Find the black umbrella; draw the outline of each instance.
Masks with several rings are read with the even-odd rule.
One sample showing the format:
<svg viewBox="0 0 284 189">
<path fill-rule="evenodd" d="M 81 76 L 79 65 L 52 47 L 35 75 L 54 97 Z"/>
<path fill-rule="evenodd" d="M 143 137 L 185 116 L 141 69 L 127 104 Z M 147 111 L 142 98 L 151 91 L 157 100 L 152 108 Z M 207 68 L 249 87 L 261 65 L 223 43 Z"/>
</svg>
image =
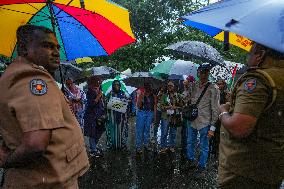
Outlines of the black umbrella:
<svg viewBox="0 0 284 189">
<path fill-rule="evenodd" d="M 108 78 L 113 78 L 121 72 L 118 71 L 113 68 L 105 66 L 101 66 L 99 67 L 94 67 L 88 68 L 88 69 L 83 71 L 80 78 L 77 78 L 75 81 L 75 83 L 82 83 L 86 81 L 89 77 L 93 76 L 97 76 L 103 80 L 110 79 Z"/>
<path fill-rule="evenodd" d="M 92 70 L 92 75 L 95 76 L 101 76 L 103 79 L 112 78 L 119 74 L 120 72 L 116 70 L 113 68 L 105 66 L 101 66 L 99 67 L 93 67 Z"/>
<path fill-rule="evenodd" d="M 132 76 L 125 79 L 123 81 L 126 85 L 138 88 L 141 87 L 142 87 L 146 84 L 144 83 L 150 83 L 153 89 L 157 89 L 162 86 L 164 81 L 162 79 L 156 78 L 150 75 L 149 72 L 136 72 L 132 74 Z"/>
<path fill-rule="evenodd" d="M 77 67 L 74 65 L 68 62 L 61 62 L 60 65 L 62 73 L 63 81 L 64 81 L 69 78 L 69 79 L 73 79 L 71 80 L 75 81 L 83 77 L 83 70 L 81 68 Z M 61 70 L 57 69 L 54 74 L 54 78 L 57 82 L 61 83 L 61 80 L 60 71 Z"/>
<path fill-rule="evenodd" d="M 193 58 L 202 60 L 203 61 L 208 62 L 214 65 L 222 65 L 224 61 L 222 57 L 218 51 L 216 49 L 209 45 L 205 43 L 198 41 L 180 41 L 165 48 L 172 51 L 185 56 L 189 58 Z"/>
</svg>

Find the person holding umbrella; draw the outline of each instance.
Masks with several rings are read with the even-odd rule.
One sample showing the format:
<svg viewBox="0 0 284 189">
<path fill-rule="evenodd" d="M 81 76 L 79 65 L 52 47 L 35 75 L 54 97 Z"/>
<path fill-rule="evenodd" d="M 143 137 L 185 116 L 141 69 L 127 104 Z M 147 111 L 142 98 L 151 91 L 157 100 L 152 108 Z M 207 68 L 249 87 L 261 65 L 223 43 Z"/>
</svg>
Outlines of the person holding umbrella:
<svg viewBox="0 0 284 189">
<path fill-rule="evenodd" d="M 127 148 L 128 132 L 128 117 L 127 112 L 124 113 L 110 109 L 107 109 L 107 120 L 106 127 L 107 143 L 107 147 L 109 148 L 116 149 Z M 106 97 L 107 104 L 108 103 L 109 103 L 112 97 L 117 98 L 122 100 L 126 100 L 127 98 L 125 92 L 122 91 L 121 86 L 121 82 L 118 80 L 114 80 L 112 84 L 112 89 L 110 92 Z"/>
<path fill-rule="evenodd" d="M 160 87 L 159 91 L 158 91 L 156 99 L 157 99 L 157 105 L 155 111 L 154 118 L 153 133 L 154 131 L 153 136 L 154 134 L 153 138 L 153 142 L 156 146 L 158 143 L 158 130 L 160 126 L 160 124 L 162 117 L 161 118 L 162 114 L 161 108 L 162 98 L 165 92 L 164 86 Z"/>
<path fill-rule="evenodd" d="M 279 189 L 284 176 L 284 160 L 283 156 L 284 152 L 284 121 L 283 117 L 284 103 L 284 54 L 255 42 L 249 54 L 247 63 L 250 68 L 237 82 L 232 92 L 232 98 L 231 103 L 227 103 L 220 106 L 220 113 L 219 118 L 222 125 L 221 130 L 219 164 L 218 178 L 221 189 L 237 188 L 247 188 L 254 189 L 258 188 L 269 189 Z"/>
<path fill-rule="evenodd" d="M 175 152 L 176 138 L 177 127 L 182 125 L 181 124 L 181 111 L 180 109 L 182 105 L 182 98 L 180 94 L 176 92 L 175 86 L 174 82 L 170 81 L 167 84 L 167 92 L 163 94 L 161 105 L 162 114 L 161 127 L 161 149 L 158 153 L 164 153 L 168 150 L 168 146 L 171 152 Z M 169 143 L 167 139 L 169 134 Z"/>
<path fill-rule="evenodd" d="M 100 77 L 96 76 L 91 76 L 93 77 L 88 78 L 87 85 L 88 83 L 88 89 L 86 97 L 87 99 L 86 108 L 84 116 L 84 135 L 88 137 L 89 137 L 90 151 L 90 155 L 94 157 L 99 157 L 103 155 L 102 150 L 97 147 L 97 143 L 98 143 L 101 136 L 105 130 L 105 109 L 104 98 L 103 94 L 101 90 L 101 81 Z"/>
<path fill-rule="evenodd" d="M 65 95 L 68 99 L 71 107 L 72 112 L 74 113 L 79 123 L 81 128 L 83 129 L 84 125 L 84 118 L 83 120 L 84 112 L 85 108 L 86 96 L 85 92 L 82 90 L 76 85 L 75 84 L 72 79 L 68 78 L 65 82 L 66 86 L 64 89 Z"/>
<path fill-rule="evenodd" d="M 138 111 L 137 110 L 136 130 L 136 150 L 138 154 L 142 153 L 142 146 L 144 143 L 144 148 L 149 151 L 150 133 L 151 125 L 153 122 L 154 114 L 154 110 L 156 114 L 156 106 L 157 102 L 156 97 L 153 93 L 152 90 L 150 83 L 145 83 L 144 88 L 144 92 L 139 95 L 137 103 Z"/>
<path fill-rule="evenodd" d="M 183 81 L 183 91 L 181 95 L 182 97 L 183 104 L 183 108 L 184 108 L 190 105 L 190 100 L 192 92 L 192 88 L 195 81 L 195 78 L 192 76 L 188 76 L 186 80 Z M 181 130 L 181 140 L 182 154 L 183 156 L 186 155 L 187 137 L 187 128 L 190 124 L 190 121 L 186 119 L 186 118 L 183 114 L 183 126 Z"/>
</svg>

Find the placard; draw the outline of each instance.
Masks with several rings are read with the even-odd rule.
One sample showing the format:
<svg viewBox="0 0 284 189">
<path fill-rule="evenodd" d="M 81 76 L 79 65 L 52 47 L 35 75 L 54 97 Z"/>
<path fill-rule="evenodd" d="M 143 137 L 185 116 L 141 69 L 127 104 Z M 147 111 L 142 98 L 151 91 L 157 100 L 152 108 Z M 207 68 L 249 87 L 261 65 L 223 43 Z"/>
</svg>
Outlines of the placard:
<svg viewBox="0 0 284 189">
<path fill-rule="evenodd" d="M 109 101 L 107 105 L 107 109 L 113 110 L 118 112 L 125 113 L 126 113 L 128 104 L 128 101 L 125 99 L 121 99 L 116 97 L 112 97 Z"/>
</svg>

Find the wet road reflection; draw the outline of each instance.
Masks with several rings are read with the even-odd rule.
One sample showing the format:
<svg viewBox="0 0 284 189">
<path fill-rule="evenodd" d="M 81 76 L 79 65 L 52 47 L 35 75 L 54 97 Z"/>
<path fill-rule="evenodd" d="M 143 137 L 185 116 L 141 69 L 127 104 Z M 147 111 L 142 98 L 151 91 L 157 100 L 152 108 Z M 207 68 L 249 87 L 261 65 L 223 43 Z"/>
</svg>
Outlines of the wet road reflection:
<svg viewBox="0 0 284 189">
<path fill-rule="evenodd" d="M 210 158 L 208 167 L 205 172 L 201 172 L 196 168 L 190 168 L 186 166 L 186 162 L 181 157 L 179 153 L 170 154 L 170 153 L 159 155 L 153 152 L 144 152 L 144 155 L 137 156 L 126 151 L 115 151 L 106 153 L 104 157 L 100 158 L 90 158 L 92 164 L 87 174 L 80 179 L 80 188 L 88 189 L 95 188 L 121 188 L 125 189 L 168 188 L 216 188 L 216 176 L 217 172 L 216 167 L 217 162 L 216 162 L 215 158 Z"/>
<path fill-rule="evenodd" d="M 205 189 L 216 188 L 217 184 L 217 157 L 209 157 L 208 166 L 206 170 L 202 172 L 196 168 L 191 168 L 187 166 L 186 162 L 181 154 L 180 150 L 177 150 L 176 153 L 171 153 L 157 154 L 157 149 L 153 146 L 153 151 L 145 151 L 140 155 L 135 155 L 134 142 L 134 126 L 130 126 L 130 132 L 129 145 L 128 150 L 126 149 L 118 151 L 113 151 L 104 149 L 104 156 L 99 158 L 90 157 L 91 166 L 89 170 L 79 181 L 80 189 L 92 189 L 96 188 L 109 189 L 113 188 L 118 189 L 158 189 L 162 188 L 169 189 L 173 188 L 188 189 L 188 188 Z"/>
</svg>

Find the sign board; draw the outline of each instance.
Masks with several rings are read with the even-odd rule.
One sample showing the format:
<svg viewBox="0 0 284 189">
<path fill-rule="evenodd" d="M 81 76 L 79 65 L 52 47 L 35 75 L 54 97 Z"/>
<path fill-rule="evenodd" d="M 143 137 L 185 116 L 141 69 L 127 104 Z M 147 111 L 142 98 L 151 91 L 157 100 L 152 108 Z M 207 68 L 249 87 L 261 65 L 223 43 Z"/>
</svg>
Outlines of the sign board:
<svg viewBox="0 0 284 189">
<path fill-rule="evenodd" d="M 111 97 L 107 105 L 107 109 L 113 110 L 118 112 L 125 113 L 126 113 L 128 104 L 128 101 L 125 99 L 121 99 L 116 97 L 112 97 L 112 99 Z"/>
</svg>

